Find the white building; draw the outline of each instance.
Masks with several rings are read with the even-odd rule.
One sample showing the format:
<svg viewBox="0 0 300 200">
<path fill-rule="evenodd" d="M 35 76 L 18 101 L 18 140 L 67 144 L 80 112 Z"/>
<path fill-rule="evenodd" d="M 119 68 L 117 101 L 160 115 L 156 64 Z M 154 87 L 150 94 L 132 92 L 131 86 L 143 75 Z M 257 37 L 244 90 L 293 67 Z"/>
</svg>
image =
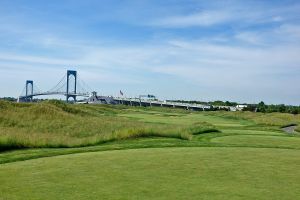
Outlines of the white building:
<svg viewBox="0 0 300 200">
<path fill-rule="evenodd" d="M 239 104 L 241 105 L 237 105 L 236 108 L 238 111 L 241 111 L 245 108 L 247 108 L 247 105 L 245 105 Z"/>
</svg>

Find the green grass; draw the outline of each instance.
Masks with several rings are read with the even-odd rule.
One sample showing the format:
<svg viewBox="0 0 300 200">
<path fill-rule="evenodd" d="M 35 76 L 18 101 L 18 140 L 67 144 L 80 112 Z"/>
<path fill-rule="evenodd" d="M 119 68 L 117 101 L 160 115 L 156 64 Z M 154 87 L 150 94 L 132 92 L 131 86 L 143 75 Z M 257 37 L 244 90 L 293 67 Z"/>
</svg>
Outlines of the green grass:
<svg viewBox="0 0 300 200">
<path fill-rule="evenodd" d="M 267 147 L 292 148 L 295 148 L 300 149 L 300 137 L 296 138 L 294 137 L 284 136 L 286 137 L 270 136 L 250 135 L 229 135 L 231 136 L 220 137 L 212 139 L 211 142 L 227 144 L 231 144 L 243 146 L 252 145 Z"/>
<path fill-rule="evenodd" d="M 286 113 L 264 113 L 244 112 L 211 112 L 211 114 L 225 118 L 232 119 L 240 119 L 249 120 L 259 125 L 280 126 L 285 126 L 293 124 L 300 124 L 300 115 L 294 115 Z"/>
<path fill-rule="evenodd" d="M 1 181 L 0 194 L 2 199 L 223 199 L 270 199 L 274 200 L 297 199 L 300 195 L 300 183 L 299 158 L 300 154 L 298 150 L 246 148 L 190 148 L 166 148 L 114 151 L 78 154 L 39 159 L 0 165 L 0 175 Z"/>
<path fill-rule="evenodd" d="M 170 108 L 146 107 L 148 108 L 102 105 L 69 105 L 56 101 L 45 102 L 36 104 L 17 104 L 0 101 L 0 152 L 0 200 L 5 199 L 298 199 L 299 177 L 300 135 L 283 133 L 281 127 L 300 122 L 299 115 L 275 113 L 225 112 L 194 112 Z"/>
<path fill-rule="evenodd" d="M 118 115 L 121 116 L 128 117 L 136 120 L 137 121 L 147 122 L 154 123 L 178 124 L 192 124 L 200 121 L 204 121 L 216 125 L 214 126 L 223 127 L 241 127 L 254 124 L 253 122 L 247 120 L 239 119 L 230 119 L 222 117 L 212 115 L 209 113 L 205 112 L 195 113 L 196 112 L 181 114 L 174 115 L 174 113 L 169 113 L 171 114 L 161 112 L 153 113 L 143 112 L 145 113 L 137 112 L 130 112 L 130 110 L 125 114 L 123 113 Z"/>
<path fill-rule="evenodd" d="M 0 136 L 0 150 L 23 148 L 56 147 L 73 147 L 88 146 L 100 144 L 110 141 L 141 137 L 169 137 L 190 140 L 194 134 L 198 134 L 202 132 L 218 131 L 212 124 L 196 121 L 187 124 L 181 123 L 176 124 L 166 123 L 153 123 L 138 121 L 129 117 L 123 117 L 118 115 L 121 113 L 126 113 L 128 107 L 116 106 L 86 105 L 69 105 L 55 101 L 37 104 L 17 104 L 1 102 L 0 125 L 1 129 Z M 148 114 L 150 119 L 152 114 Z"/>
</svg>

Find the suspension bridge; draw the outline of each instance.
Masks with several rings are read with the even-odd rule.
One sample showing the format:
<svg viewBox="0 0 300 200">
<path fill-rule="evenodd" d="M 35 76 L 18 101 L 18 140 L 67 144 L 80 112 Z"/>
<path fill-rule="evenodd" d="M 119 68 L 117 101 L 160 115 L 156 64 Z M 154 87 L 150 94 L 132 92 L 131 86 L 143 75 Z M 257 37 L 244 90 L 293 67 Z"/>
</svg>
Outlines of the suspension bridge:
<svg viewBox="0 0 300 200">
<path fill-rule="evenodd" d="M 18 99 L 19 102 L 29 102 L 33 101 L 33 98 L 37 96 L 59 95 L 62 95 L 66 97 L 66 99 L 67 103 L 71 97 L 75 103 L 78 96 L 83 97 L 89 97 L 90 94 L 89 91 L 92 91 L 88 85 L 78 77 L 77 71 L 71 70 L 67 70 L 67 72 L 56 85 L 49 90 L 44 91 L 39 89 L 37 85 L 36 84 L 35 85 L 33 80 L 27 80 L 24 88 L 21 94 Z"/>
<path fill-rule="evenodd" d="M 93 90 L 83 81 L 79 77 L 76 71 L 71 70 L 67 70 L 67 72 L 55 86 L 49 90 L 45 91 L 40 90 L 34 82 L 33 80 L 27 80 L 24 88 L 21 94 L 18 99 L 18 102 L 32 102 L 34 97 L 39 96 L 58 95 L 62 95 L 66 97 L 67 103 L 71 97 L 75 103 L 77 97 L 89 97 L 89 98 L 81 102 L 95 104 L 99 103 L 120 104 L 134 106 L 141 106 L 148 107 L 157 106 L 162 107 L 183 108 L 189 110 L 193 110 L 198 111 L 203 110 L 210 110 L 212 106 L 208 105 L 197 104 L 185 103 L 172 102 L 168 101 L 162 101 L 157 99 L 152 95 L 140 95 L 139 98 L 114 97 L 112 96 L 97 96 L 95 91 L 91 97 L 89 91 Z M 225 108 L 232 110 L 231 106 Z M 148 97 L 148 99 L 144 99 L 140 97 Z M 109 100 L 109 102 L 106 101 Z"/>
</svg>

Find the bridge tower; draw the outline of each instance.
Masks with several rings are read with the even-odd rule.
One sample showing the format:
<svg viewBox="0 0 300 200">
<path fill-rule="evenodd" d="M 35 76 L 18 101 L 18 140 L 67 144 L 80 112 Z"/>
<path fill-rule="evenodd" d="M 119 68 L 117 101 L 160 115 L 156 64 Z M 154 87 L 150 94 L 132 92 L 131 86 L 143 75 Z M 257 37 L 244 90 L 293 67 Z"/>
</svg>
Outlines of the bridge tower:
<svg viewBox="0 0 300 200">
<path fill-rule="evenodd" d="M 69 70 L 67 72 L 67 86 L 66 97 L 66 101 L 68 102 L 70 97 L 72 97 L 76 103 L 76 99 L 77 85 L 77 71 Z M 71 88 L 70 90 L 70 77 L 73 76 L 74 78 L 74 88 Z"/>
<path fill-rule="evenodd" d="M 33 96 L 33 81 L 31 80 L 27 80 L 26 83 L 26 92 L 25 101 L 32 101 L 33 98 L 32 94 Z"/>
</svg>

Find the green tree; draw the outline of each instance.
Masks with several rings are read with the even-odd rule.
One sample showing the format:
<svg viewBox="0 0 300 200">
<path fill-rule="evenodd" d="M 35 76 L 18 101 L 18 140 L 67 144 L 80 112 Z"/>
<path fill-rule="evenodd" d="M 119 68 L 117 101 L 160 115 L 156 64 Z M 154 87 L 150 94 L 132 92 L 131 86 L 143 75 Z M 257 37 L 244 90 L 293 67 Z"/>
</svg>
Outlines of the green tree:
<svg viewBox="0 0 300 200">
<path fill-rule="evenodd" d="M 263 101 L 262 101 L 258 104 L 257 109 L 257 111 L 260 112 L 266 112 L 267 107 Z"/>
<path fill-rule="evenodd" d="M 284 104 L 280 104 L 279 106 L 278 104 L 278 111 L 282 113 L 286 112 L 286 106 Z"/>
</svg>

